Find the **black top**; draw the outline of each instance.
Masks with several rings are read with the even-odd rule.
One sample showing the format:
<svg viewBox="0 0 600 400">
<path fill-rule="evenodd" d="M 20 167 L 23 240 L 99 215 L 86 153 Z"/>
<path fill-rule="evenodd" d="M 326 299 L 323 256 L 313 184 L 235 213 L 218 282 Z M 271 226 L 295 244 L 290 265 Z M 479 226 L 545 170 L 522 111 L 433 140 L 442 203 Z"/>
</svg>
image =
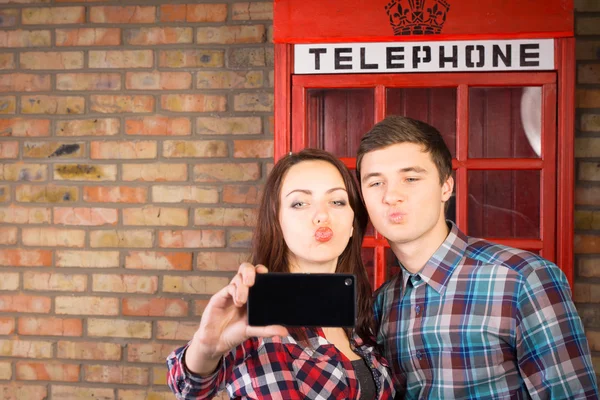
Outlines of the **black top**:
<svg viewBox="0 0 600 400">
<path fill-rule="evenodd" d="M 351 361 L 353 367 L 355 371 L 356 376 L 360 386 L 361 391 L 361 395 L 359 400 L 372 400 L 376 398 L 376 391 L 375 382 L 370 369 L 363 358 L 357 360 Z"/>
</svg>

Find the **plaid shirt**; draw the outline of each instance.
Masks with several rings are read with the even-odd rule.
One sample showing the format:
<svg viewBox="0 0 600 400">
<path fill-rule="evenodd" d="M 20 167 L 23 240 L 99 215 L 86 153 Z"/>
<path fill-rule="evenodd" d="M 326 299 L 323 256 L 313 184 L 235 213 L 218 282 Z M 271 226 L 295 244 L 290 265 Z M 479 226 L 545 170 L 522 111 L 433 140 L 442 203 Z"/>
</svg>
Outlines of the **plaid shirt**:
<svg viewBox="0 0 600 400">
<path fill-rule="evenodd" d="M 377 341 L 385 349 L 384 356 L 390 364 L 397 389 L 408 399 L 528 399 L 598 399 L 598 390 L 589 350 L 582 324 L 572 301 L 569 285 L 562 271 L 554 264 L 532 253 L 494 244 L 480 239 L 469 238 L 450 222 L 452 231 L 420 272 L 412 275 L 404 269 L 376 292 L 375 315 L 379 325 Z"/>
<path fill-rule="evenodd" d="M 273 399 L 297 400 L 304 399 L 358 399 L 360 395 L 360 387 L 350 361 L 333 345 L 326 340 L 321 329 L 312 330 L 306 329 L 310 346 L 304 347 L 290 336 L 259 339 L 251 338 L 235 348 L 223 358 L 219 368 L 213 375 L 206 377 L 195 376 L 186 369 L 183 360 L 187 345 L 176 350 L 167 358 L 168 370 L 168 385 L 175 394 L 177 399 L 210 399 L 226 388 L 230 398 Z M 391 375 L 384 360 L 375 353 L 373 347 L 364 345 L 358 336 L 354 334 L 350 347 L 365 360 L 372 372 L 378 394 L 376 398 L 382 400 L 393 399 L 394 393 Z"/>
</svg>

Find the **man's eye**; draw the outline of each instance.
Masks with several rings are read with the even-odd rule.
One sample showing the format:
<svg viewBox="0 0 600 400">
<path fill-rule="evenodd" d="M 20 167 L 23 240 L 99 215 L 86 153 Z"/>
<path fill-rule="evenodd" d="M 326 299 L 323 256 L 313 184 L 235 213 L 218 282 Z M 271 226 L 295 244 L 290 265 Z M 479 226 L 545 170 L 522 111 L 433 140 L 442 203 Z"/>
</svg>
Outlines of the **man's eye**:
<svg viewBox="0 0 600 400">
<path fill-rule="evenodd" d="M 406 178 L 406 181 L 409 182 L 416 182 L 420 180 L 421 179 L 417 178 L 412 177 L 410 178 Z"/>
<path fill-rule="evenodd" d="M 370 187 L 374 187 L 381 186 L 382 184 L 382 182 L 378 181 L 377 182 L 373 182 L 368 185 Z"/>
</svg>

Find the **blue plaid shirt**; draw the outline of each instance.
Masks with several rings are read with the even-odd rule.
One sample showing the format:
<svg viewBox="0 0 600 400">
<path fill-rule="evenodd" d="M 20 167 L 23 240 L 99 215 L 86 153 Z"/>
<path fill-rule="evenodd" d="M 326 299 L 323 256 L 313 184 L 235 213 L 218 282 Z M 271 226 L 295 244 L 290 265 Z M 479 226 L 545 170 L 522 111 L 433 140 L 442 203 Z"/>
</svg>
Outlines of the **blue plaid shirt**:
<svg viewBox="0 0 600 400">
<path fill-rule="evenodd" d="M 419 273 L 411 274 L 404 270 L 385 284 L 376 292 L 375 315 L 379 325 L 377 341 L 384 349 L 383 354 L 391 366 L 397 390 L 408 399 L 598 399 L 598 387 L 583 326 L 572 301 L 568 281 L 556 265 L 532 253 L 468 237 L 449 221 L 451 229 L 447 238 Z"/>
</svg>

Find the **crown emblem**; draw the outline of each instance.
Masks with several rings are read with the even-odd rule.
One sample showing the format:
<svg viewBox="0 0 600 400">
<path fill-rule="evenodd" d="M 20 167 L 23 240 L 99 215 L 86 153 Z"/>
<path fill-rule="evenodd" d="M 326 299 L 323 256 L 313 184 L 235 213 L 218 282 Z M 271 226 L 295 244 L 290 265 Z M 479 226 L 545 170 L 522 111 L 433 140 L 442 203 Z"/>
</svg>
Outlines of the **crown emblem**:
<svg viewBox="0 0 600 400">
<path fill-rule="evenodd" d="M 446 0 L 392 0 L 386 5 L 385 9 L 389 17 L 395 35 L 411 35 L 440 34 L 450 6 Z"/>
</svg>

